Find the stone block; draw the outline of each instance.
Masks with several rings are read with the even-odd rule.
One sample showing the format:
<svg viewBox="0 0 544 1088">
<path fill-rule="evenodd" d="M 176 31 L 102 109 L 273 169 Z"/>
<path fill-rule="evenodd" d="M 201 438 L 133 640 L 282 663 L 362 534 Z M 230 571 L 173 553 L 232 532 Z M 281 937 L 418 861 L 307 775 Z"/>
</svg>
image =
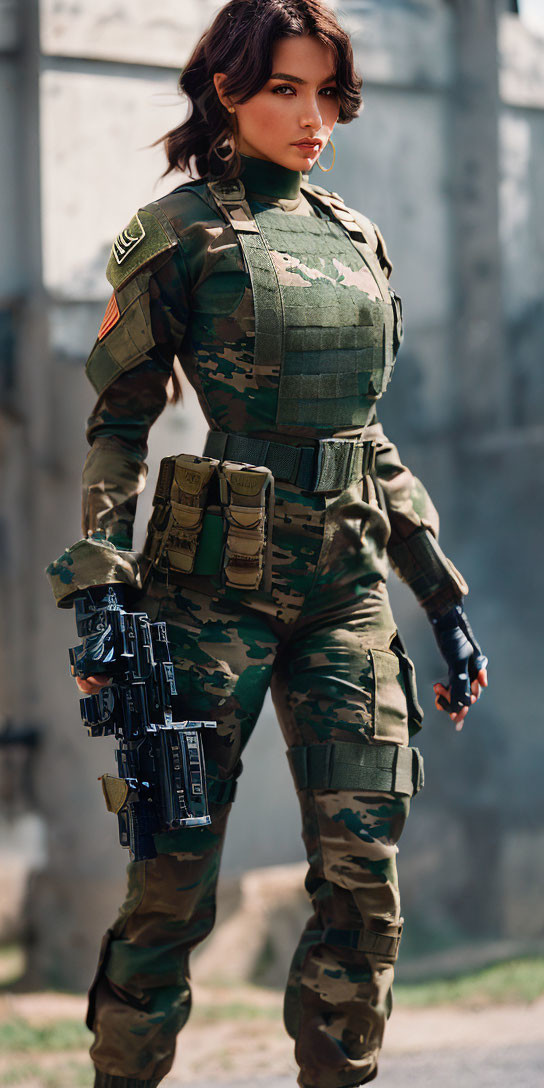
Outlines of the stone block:
<svg viewBox="0 0 544 1088">
<path fill-rule="evenodd" d="M 506 314 L 510 319 L 520 315 L 528 305 L 542 300 L 542 256 L 544 249 L 544 114 L 539 111 L 522 111 L 515 109 L 505 109 L 500 124 L 501 150 L 501 239 L 504 258 L 504 298 Z"/>
<path fill-rule="evenodd" d="M 16 48 L 19 40 L 19 25 L 17 15 L 17 0 L 0 0 L 0 53 L 10 52 Z"/>
<path fill-rule="evenodd" d="M 1 57 L 0 62 L 0 145 L 4 152 L 0 159 L 0 221 L 2 225 L 2 245 L 0 249 L 0 297 L 11 298 L 19 293 L 25 283 L 25 263 L 21 238 L 20 180 L 18 174 L 18 154 L 19 140 L 18 99 L 19 93 L 17 69 L 15 61 L 8 57 Z"/>
<path fill-rule="evenodd" d="M 544 922 L 542 916 L 542 902 L 544 895 L 544 872 L 542 866 L 542 860 L 544 849 L 544 832 L 540 827 L 532 828 L 514 828 L 505 832 L 502 844 L 502 856 L 500 894 L 503 916 L 503 931 L 505 936 L 516 938 L 544 938 Z"/>
<path fill-rule="evenodd" d="M 156 0 L 151 4 L 146 0 L 119 0 L 113 5 L 110 0 L 41 0 L 41 44 L 45 54 L 113 60 L 131 63 L 181 68 L 198 38 L 221 5 L 217 0 Z"/>
<path fill-rule="evenodd" d="M 180 173 L 160 181 L 166 161 L 162 147 L 150 148 L 151 143 L 183 119 L 184 109 L 176 92 L 175 79 L 169 72 L 148 79 L 137 75 L 81 73 L 46 68 L 42 76 L 42 198 L 44 282 L 46 287 L 61 298 L 82 301 L 106 300 L 110 292 L 105 271 L 113 239 L 131 218 L 136 209 L 175 187 L 184 179 Z"/>
<path fill-rule="evenodd" d="M 454 68 L 453 43 L 453 19 L 450 6 L 442 0 L 421 0 L 417 3 L 407 3 L 403 0 L 344 0 L 341 6 L 341 13 L 345 14 L 344 22 L 351 34 L 357 60 L 366 84 L 378 83 L 388 86 L 420 86 L 440 88 L 449 86 L 453 80 Z"/>
<path fill-rule="evenodd" d="M 504 14 L 501 18 L 499 28 L 499 67 L 500 90 L 503 101 L 510 105 L 540 109 L 544 109 L 544 38 L 532 33 L 518 16 L 511 14 Z"/>
<path fill-rule="evenodd" d="M 542 289 L 542 264 L 544 248 L 544 114 L 539 110 L 523 110 L 506 108 L 501 121 L 501 223 L 503 295 L 508 341 L 507 362 L 511 395 L 511 417 L 513 422 L 540 425 L 544 408 L 544 375 L 541 367 L 534 364 L 541 356 L 541 347 L 544 334 L 544 297 Z"/>
</svg>

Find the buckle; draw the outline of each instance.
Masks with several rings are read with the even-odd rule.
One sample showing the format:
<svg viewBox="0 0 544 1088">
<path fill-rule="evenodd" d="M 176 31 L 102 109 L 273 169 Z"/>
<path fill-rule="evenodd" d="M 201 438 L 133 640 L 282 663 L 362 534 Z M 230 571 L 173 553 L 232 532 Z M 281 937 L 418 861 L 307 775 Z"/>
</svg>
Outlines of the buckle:
<svg viewBox="0 0 544 1088">
<path fill-rule="evenodd" d="M 317 451 L 315 477 L 312 490 L 319 492 L 343 489 L 345 482 L 349 477 L 355 446 L 349 439 L 320 439 Z"/>
<path fill-rule="evenodd" d="M 377 444 L 375 440 L 366 440 L 361 444 L 362 454 L 362 474 L 365 475 L 375 471 L 376 454 Z"/>
<path fill-rule="evenodd" d="M 316 450 L 315 472 L 311 489 L 316 492 L 340 490 L 350 485 L 353 479 L 362 477 L 375 469 L 376 450 L 377 444 L 375 440 L 355 441 L 348 439 L 321 439 Z"/>
<path fill-rule="evenodd" d="M 227 204 L 231 203 L 236 204 L 245 199 L 245 188 L 241 180 L 237 178 L 225 181 L 219 180 L 211 181 L 207 183 L 209 188 L 214 196 L 221 202 Z"/>
</svg>

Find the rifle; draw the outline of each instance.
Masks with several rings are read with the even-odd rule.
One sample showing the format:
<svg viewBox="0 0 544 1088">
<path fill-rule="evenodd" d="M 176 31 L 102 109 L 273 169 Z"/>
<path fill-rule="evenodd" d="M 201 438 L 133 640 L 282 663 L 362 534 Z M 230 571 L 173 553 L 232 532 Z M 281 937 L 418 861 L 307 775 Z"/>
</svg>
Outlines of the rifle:
<svg viewBox="0 0 544 1088">
<path fill-rule="evenodd" d="M 118 816 L 120 842 L 135 861 L 157 857 L 153 835 L 159 831 L 210 825 L 202 734 L 203 728 L 217 728 L 217 722 L 182 720 L 182 699 L 177 693 L 165 622 L 151 623 L 146 612 L 126 611 L 123 586 L 108 585 L 89 588 L 75 597 L 76 627 L 82 644 L 69 650 L 71 674 L 76 678 L 103 673 L 112 677 L 112 683 L 80 701 L 81 716 L 89 737 L 115 736 L 119 744 L 115 753 L 119 777 L 103 774 L 101 780 L 107 808 Z"/>
</svg>

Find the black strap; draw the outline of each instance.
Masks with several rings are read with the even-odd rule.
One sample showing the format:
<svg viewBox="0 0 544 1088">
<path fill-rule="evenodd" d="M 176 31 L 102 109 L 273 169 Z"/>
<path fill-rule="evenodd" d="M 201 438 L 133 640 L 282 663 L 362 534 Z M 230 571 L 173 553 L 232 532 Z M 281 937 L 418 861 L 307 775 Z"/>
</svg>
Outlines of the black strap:
<svg viewBox="0 0 544 1088">
<path fill-rule="evenodd" d="M 221 780 L 208 778 L 207 785 L 208 800 L 213 803 L 221 805 L 233 802 L 235 798 L 238 784 L 236 779 L 231 779 Z"/>
<path fill-rule="evenodd" d="M 327 926 L 323 932 L 322 939 L 324 943 L 339 948 L 349 948 L 378 956 L 394 963 L 398 956 L 403 927 L 402 918 L 399 924 L 388 926 L 389 932 L 381 932 L 364 927 L 351 930 Z"/>
<path fill-rule="evenodd" d="M 257 465 L 265 465 L 270 469 L 275 479 L 291 483 L 306 491 L 319 492 L 342 490 L 374 469 L 376 448 L 376 443 L 369 440 L 362 442 L 356 439 L 330 439 L 316 440 L 315 446 L 296 446 L 255 438 L 248 435 L 209 431 L 202 455 L 222 460 L 231 460 Z"/>
<path fill-rule="evenodd" d="M 424 785 L 423 759 L 418 749 L 391 744 L 374 744 L 347 742 L 294 747 L 286 752 L 297 789 L 361 789 L 412 795 L 416 794 Z"/>
</svg>

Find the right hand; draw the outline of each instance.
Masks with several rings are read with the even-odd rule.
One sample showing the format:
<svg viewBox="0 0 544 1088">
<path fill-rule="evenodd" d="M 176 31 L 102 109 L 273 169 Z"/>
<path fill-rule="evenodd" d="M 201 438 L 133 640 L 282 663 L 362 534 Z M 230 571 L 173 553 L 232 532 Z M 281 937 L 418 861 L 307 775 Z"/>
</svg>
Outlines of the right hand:
<svg viewBox="0 0 544 1088">
<path fill-rule="evenodd" d="M 447 710 L 459 731 L 471 705 L 479 698 L 481 689 L 488 686 L 487 670 L 488 660 L 475 638 L 469 622 L 460 602 L 445 614 L 431 616 L 435 636 L 440 650 L 448 666 L 448 684 L 437 682 L 434 686 L 437 709 Z"/>
<path fill-rule="evenodd" d="M 76 683 L 82 693 L 86 695 L 96 694 L 105 686 L 112 684 L 112 678 L 105 676 L 90 676 L 85 678 L 80 677 L 76 677 Z"/>
</svg>

